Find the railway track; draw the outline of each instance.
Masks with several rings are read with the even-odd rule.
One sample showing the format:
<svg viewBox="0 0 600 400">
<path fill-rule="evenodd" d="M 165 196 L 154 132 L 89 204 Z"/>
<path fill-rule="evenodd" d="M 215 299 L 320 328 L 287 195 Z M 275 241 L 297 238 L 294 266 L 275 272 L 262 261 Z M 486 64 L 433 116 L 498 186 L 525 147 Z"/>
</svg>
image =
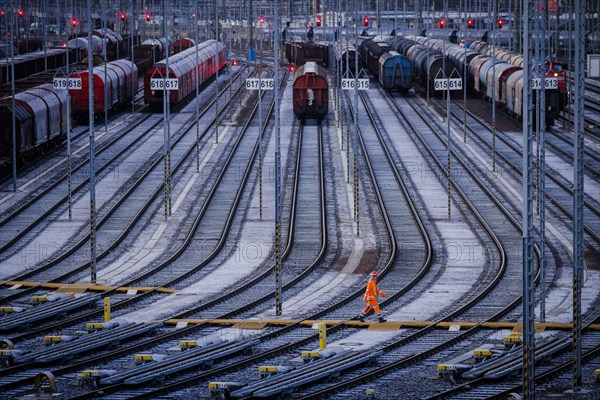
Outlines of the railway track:
<svg viewBox="0 0 600 400">
<path fill-rule="evenodd" d="M 571 220 L 573 219 L 572 210 L 573 189 L 570 181 L 561 177 L 561 173 L 549 170 L 546 175 L 546 198 Z M 518 144 L 512 139 L 502 134 L 497 134 L 496 154 L 500 161 L 515 175 L 520 175 L 522 171 L 521 163 L 522 159 L 522 146 Z M 596 243 L 600 244 L 600 204 L 596 198 L 586 193 L 584 203 L 585 233 Z M 467 124 L 469 137 L 477 139 L 478 145 L 488 152 L 492 152 L 493 147 L 489 140 L 483 137 L 482 132 L 492 133 L 491 127 L 480 118 L 468 112 L 470 118 Z M 462 107 L 460 111 L 455 104 L 451 110 L 453 118 L 462 125 Z M 588 173 L 589 178 L 594 178 L 595 174 Z M 478 161 L 473 164 L 478 165 L 482 161 Z"/>
<path fill-rule="evenodd" d="M 98 362 L 112 358 L 119 354 L 126 354 L 138 348 L 141 348 L 145 346 L 150 346 L 154 343 L 160 343 L 173 337 L 177 337 L 193 331 L 197 328 L 191 326 L 189 329 L 167 333 L 143 343 L 137 343 L 126 348 L 122 348 L 107 355 L 106 354 L 92 358 L 91 362 Z M 152 293 L 147 291 L 146 293 L 128 301 L 123 301 L 115 307 L 118 309 L 130 306 L 144 297 L 149 297 Z M 3 389 L 7 389 L 17 387 L 21 384 L 25 384 L 32 379 L 32 375 L 20 382 L 12 381 L 3 385 Z M 7 374 L 20 371 L 26 368 L 31 368 L 31 365 L 20 365 L 8 370 L 3 370 Z M 84 365 L 86 361 L 77 363 L 77 367 L 70 366 L 59 369 L 54 372 L 62 373 Z M 230 172 L 235 170 L 238 166 L 234 163 L 234 159 L 232 156 L 235 152 L 235 151 L 231 153 L 229 158 Z M 165 285 L 173 285 L 184 277 L 180 276 L 173 279 Z M 241 186 L 237 193 L 236 201 L 239 201 L 243 189 Z M 258 142 L 254 147 L 252 159 L 256 157 Z M 93 312 L 94 315 L 98 315 L 102 313 L 102 310 Z M 249 135 L 252 136 L 257 137 L 257 130 L 255 126 L 254 131 L 254 135 Z M 244 135 L 243 135 L 238 138 L 237 142 L 239 143 Z M 159 271 L 163 268 L 155 268 L 155 272 Z M 221 175 L 225 175 L 225 172 L 221 170 Z M 202 267 L 202 265 L 198 265 L 198 269 Z M 255 106 L 254 113 L 257 111 Z M 105 294 L 110 294 L 110 292 L 106 292 Z M 88 319 L 91 315 L 87 315 Z M 245 127 L 248 128 L 249 124 Z M 248 166 L 247 173 L 249 170 Z M 211 199 L 209 198 L 207 202 Z"/>
<path fill-rule="evenodd" d="M 49 151 L 29 161 L 28 163 L 16 171 L 22 175 L 17 177 L 18 182 L 17 186 L 19 189 L 30 186 L 40 175 L 35 171 L 41 171 L 42 174 L 45 174 L 45 169 L 39 167 L 40 161 L 56 156 L 56 153 L 61 150 L 66 151 L 66 135 L 65 133 L 64 141 Z M 72 127 L 71 140 L 71 146 L 74 148 L 71 154 L 77 154 L 78 147 L 83 148 L 87 147 L 88 143 L 86 142 L 87 138 L 85 135 L 89 132 L 89 128 L 82 126 L 81 129 L 75 129 L 78 127 Z M 12 183 L 12 176 L 5 176 L 0 179 L 0 187 L 2 190 L 0 193 L 0 204 L 4 203 L 6 198 L 13 195 L 12 190 L 8 188 Z M 143 99 L 143 78 L 140 78 L 140 84 L 136 91 L 136 97 L 132 101 L 136 103 Z M 123 114 L 122 112 L 114 113 L 110 112 L 108 117 L 107 122 L 118 122 L 118 120 Z M 34 178 L 25 182 L 19 182 L 30 174 L 34 175 Z M 143 101 L 141 107 L 137 112 L 142 112 L 145 108 Z M 85 157 L 81 157 L 76 161 L 83 161 Z M 3 210 L 2 215 L 11 208 Z M 44 182 L 40 182 L 40 186 L 44 184 Z M 65 159 L 66 155 L 61 158 Z M 77 143 L 81 140 L 81 144 Z"/>
<path fill-rule="evenodd" d="M 98 261 L 109 254 L 112 249 L 123 239 L 129 230 L 148 208 L 154 198 L 159 195 L 162 182 L 162 171 L 159 167 L 163 155 L 157 154 L 156 158 L 145 168 L 145 172 L 132 184 L 126 193 L 115 202 L 97 222 L 98 228 L 111 219 L 120 221 L 118 225 L 111 225 L 111 233 L 116 236 L 109 237 L 105 249 L 99 245 Z M 89 243 L 89 234 L 82 233 L 75 244 L 55 258 L 35 269 L 13 278 L 17 280 L 26 280 L 35 277 L 41 281 L 56 282 L 63 282 L 70 277 L 89 267 L 89 261 L 77 267 L 73 268 L 70 264 L 86 257 L 78 258 L 74 252 L 83 250 L 84 244 Z M 173 141 L 173 159 L 179 159 L 180 154 L 191 155 L 196 139 L 190 134 L 185 134 L 192 129 L 194 121 L 190 120 L 181 125 L 180 132 Z M 147 194 L 140 196 L 132 196 L 139 204 L 139 208 L 131 207 L 124 208 L 119 206 L 136 192 Z M 33 288 L 3 297 L 0 301 L 5 302 L 14 300 L 21 295 L 31 293 L 38 288 Z M 204 110 L 203 114 L 212 113 L 212 101 Z M 57 272 L 56 268 L 49 268 L 67 264 L 62 272 Z M 101 245 L 103 238 L 101 229 L 98 229 L 98 240 Z M 137 210 L 134 214 L 128 218 L 121 213 L 130 213 Z M 117 230 L 119 226 L 124 224 L 123 230 Z M 227 94 L 228 86 L 222 92 Z M 149 176 L 154 179 L 144 179 Z M 149 184 L 151 188 L 146 188 Z"/>
</svg>

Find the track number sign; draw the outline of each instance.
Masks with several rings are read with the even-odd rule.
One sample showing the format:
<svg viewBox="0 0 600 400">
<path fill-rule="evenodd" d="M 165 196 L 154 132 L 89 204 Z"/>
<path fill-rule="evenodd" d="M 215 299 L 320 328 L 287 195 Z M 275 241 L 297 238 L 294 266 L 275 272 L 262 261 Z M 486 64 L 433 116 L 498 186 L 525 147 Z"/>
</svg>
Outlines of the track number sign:
<svg viewBox="0 0 600 400">
<path fill-rule="evenodd" d="M 462 90 L 463 88 L 463 83 L 461 78 L 451 78 L 449 79 L 435 79 L 434 84 L 434 89 L 437 90 Z"/>
<path fill-rule="evenodd" d="M 165 79 L 161 78 L 152 78 L 150 84 L 151 82 L 151 90 L 179 90 L 179 83 L 178 79 L 174 78 L 169 78 Z"/>
<path fill-rule="evenodd" d="M 554 77 L 549 77 L 551 78 L 545 78 L 544 81 L 544 85 L 546 90 L 553 89 L 558 89 L 558 78 Z M 540 90 L 542 86 L 541 79 L 542 78 L 533 78 L 532 81 L 532 89 L 535 90 Z"/>
<path fill-rule="evenodd" d="M 342 81 L 342 90 L 354 90 L 355 83 L 355 79 L 351 78 L 343 78 Z M 369 79 L 361 78 L 362 79 L 358 79 L 358 90 L 368 90 L 369 88 Z"/>
<path fill-rule="evenodd" d="M 247 78 L 246 81 L 246 89 L 249 90 L 259 90 L 259 88 L 262 90 L 273 90 L 274 88 L 274 80 L 271 78 L 257 79 L 259 78 Z"/>
<path fill-rule="evenodd" d="M 70 89 L 73 90 L 81 90 L 82 88 L 82 82 L 81 78 L 69 78 L 71 79 L 63 78 L 54 78 L 53 81 L 53 85 L 55 89 L 62 90 Z"/>
</svg>

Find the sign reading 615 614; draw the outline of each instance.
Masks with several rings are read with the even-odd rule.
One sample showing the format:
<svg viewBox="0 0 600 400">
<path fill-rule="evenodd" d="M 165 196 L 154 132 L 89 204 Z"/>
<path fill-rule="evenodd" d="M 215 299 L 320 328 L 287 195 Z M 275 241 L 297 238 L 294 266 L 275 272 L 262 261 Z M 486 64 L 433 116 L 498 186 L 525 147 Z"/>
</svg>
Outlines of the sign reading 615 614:
<svg viewBox="0 0 600 400">
<path fill-rule="evenodd" d="M 152 78 L 150 82 L 151 90 L 179 90 L 179 82 L 177 78 L 166 78 L 168 79 L 160 78 Z"/>
</svg>

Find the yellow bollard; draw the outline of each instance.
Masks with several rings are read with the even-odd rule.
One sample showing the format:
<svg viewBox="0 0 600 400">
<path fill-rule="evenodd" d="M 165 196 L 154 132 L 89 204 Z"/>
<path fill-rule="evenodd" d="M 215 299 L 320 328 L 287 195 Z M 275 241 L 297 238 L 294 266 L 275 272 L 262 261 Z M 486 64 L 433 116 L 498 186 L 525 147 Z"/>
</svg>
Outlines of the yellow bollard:
<svg viewBox="0 0 600 400">
<path fill-rule="evenodd" d="M 326 324 L 322 323 L 319 323 L 319 349 L 323 351 L 326 347 L 326 335 L 327 337 L 326 328 Z"/>
<path fill-rule="evenodd" d="M 111 318 L 110 298 L 109 297 L 105 297 L 104 300 L 104 322 L 109 322 Z"/>
</svg>

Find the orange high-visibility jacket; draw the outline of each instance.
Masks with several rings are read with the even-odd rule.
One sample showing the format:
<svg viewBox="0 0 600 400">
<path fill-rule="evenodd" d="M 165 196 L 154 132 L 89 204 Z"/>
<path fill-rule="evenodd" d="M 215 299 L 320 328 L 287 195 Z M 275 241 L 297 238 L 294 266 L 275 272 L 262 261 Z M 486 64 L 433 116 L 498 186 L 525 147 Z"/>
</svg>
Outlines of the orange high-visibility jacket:
<svg viewBox="0 0 600 400">
<path fill-rule="evenodd" d="M 378 296 L 380 295 L 386 298 L 386 294 L 378 288 L 377 283 L 377 281 L 373 279 L 369 281 L 367 285 L 365 294 L 363 298 L 363 302 L 367 302 L 372 305 L 378 303 Z"/>
</svg>

